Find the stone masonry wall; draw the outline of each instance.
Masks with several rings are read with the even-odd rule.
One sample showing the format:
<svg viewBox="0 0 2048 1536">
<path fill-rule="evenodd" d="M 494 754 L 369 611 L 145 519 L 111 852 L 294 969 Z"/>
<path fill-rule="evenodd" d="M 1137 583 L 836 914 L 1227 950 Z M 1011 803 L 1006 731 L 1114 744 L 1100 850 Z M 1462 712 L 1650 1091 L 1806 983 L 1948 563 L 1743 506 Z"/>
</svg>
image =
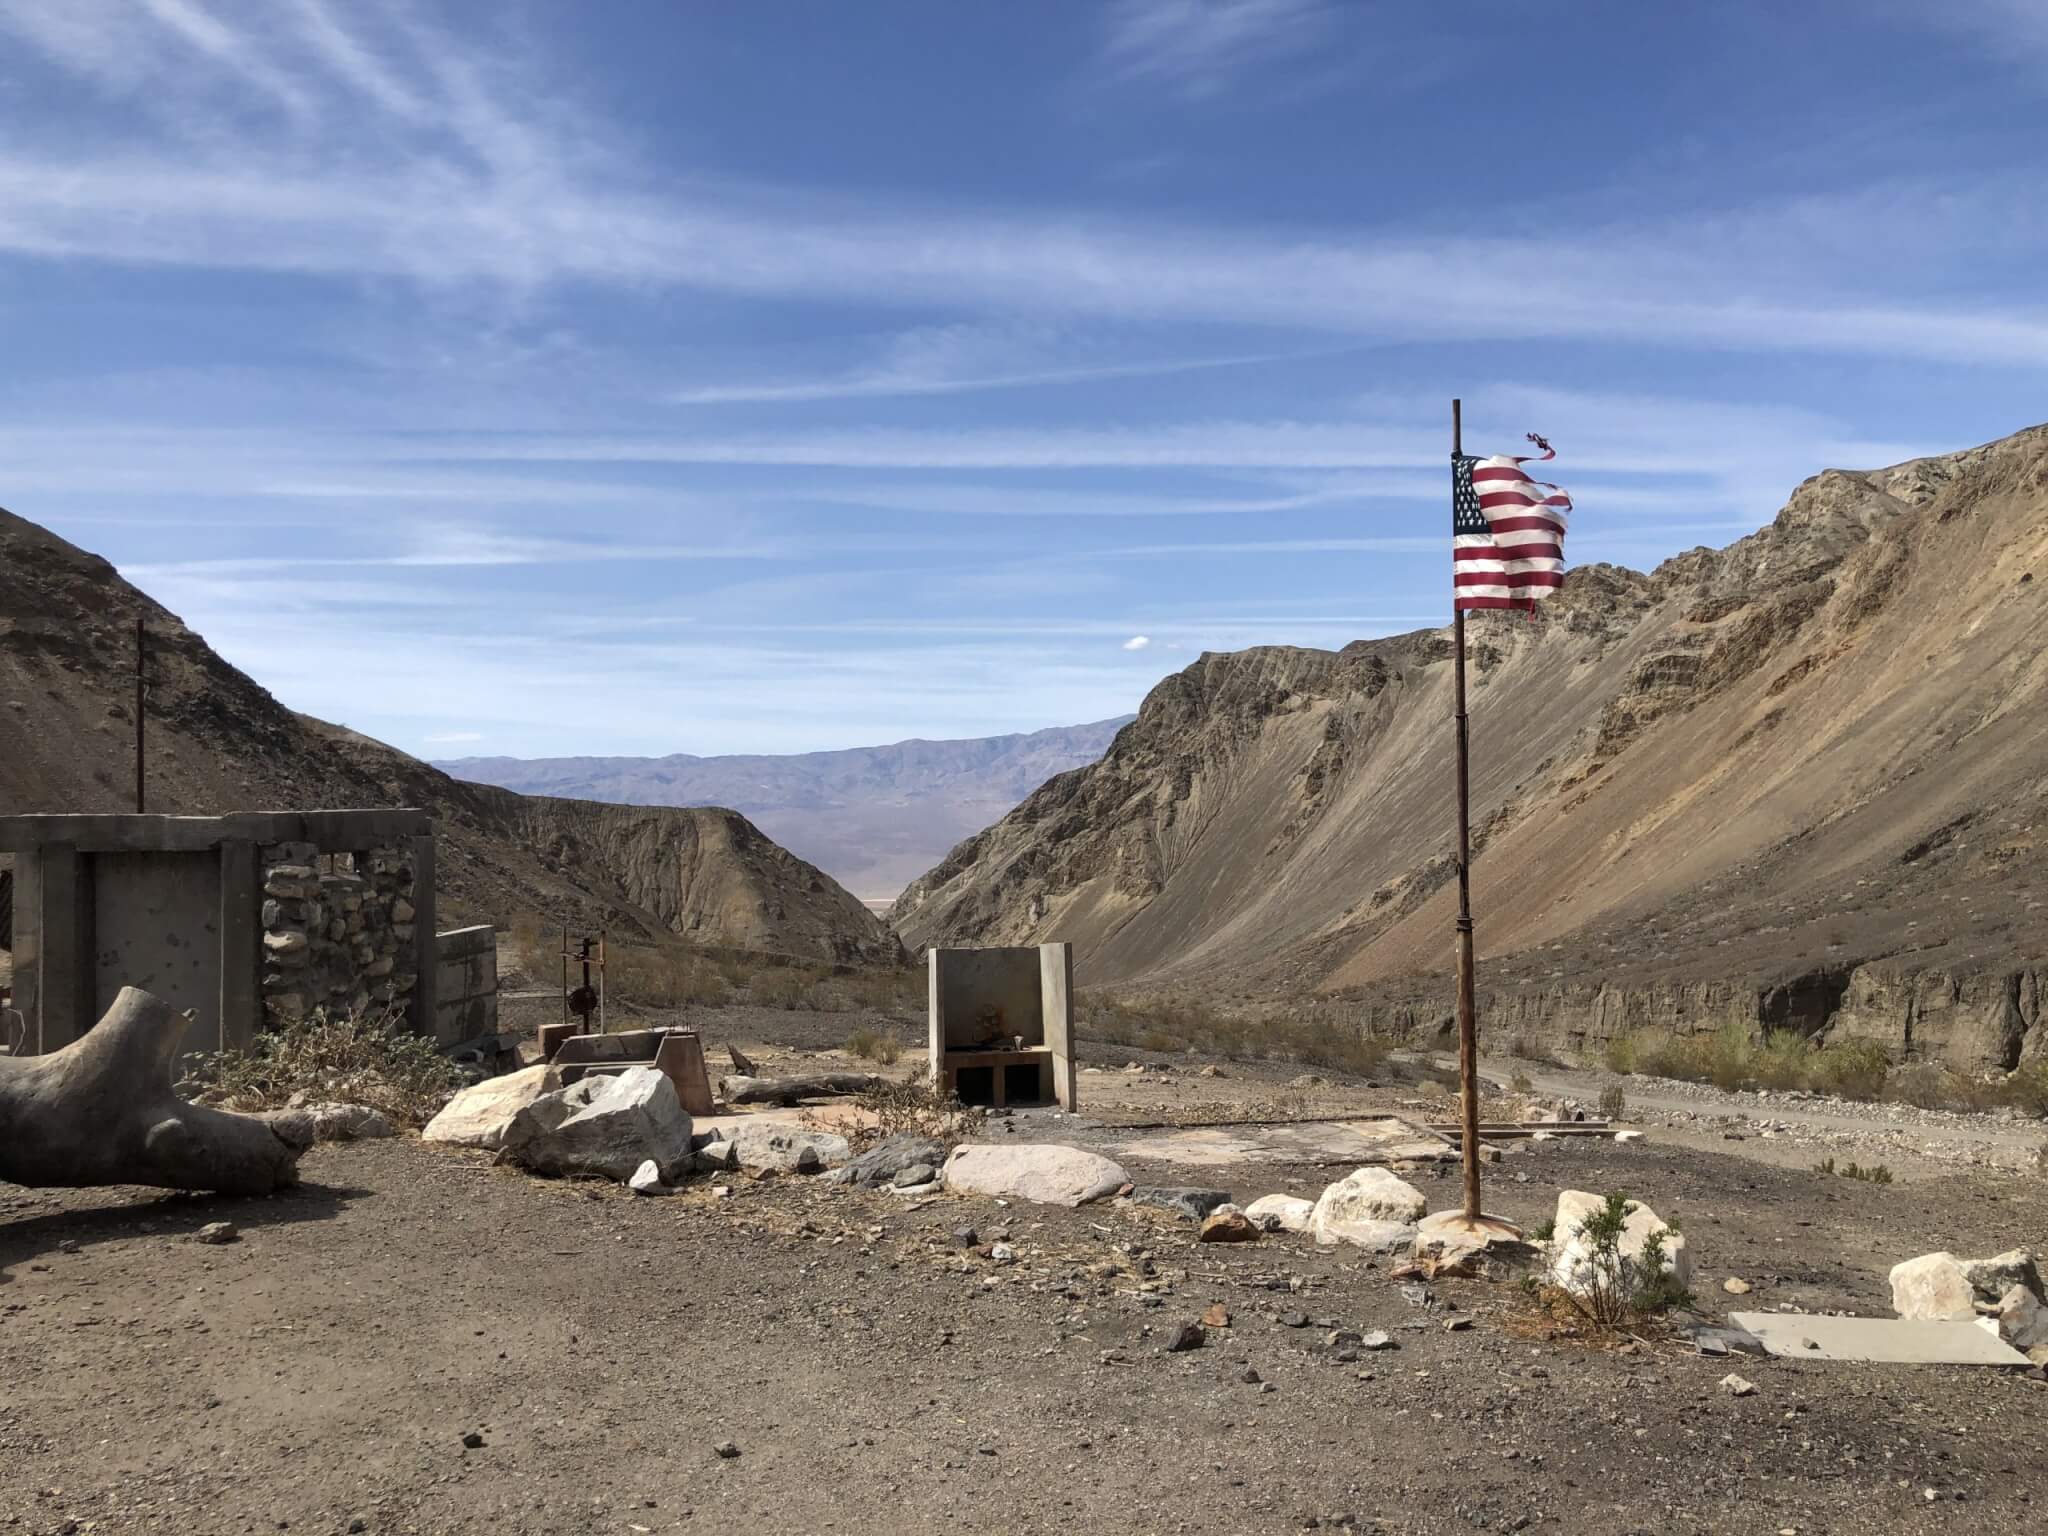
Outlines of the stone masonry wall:
<svg viewBox="0 0 2048 1536">
<path fill-rule="evenodd" d="M 311 843 L 281 843 L 261 848 L 264 967 L 262 989 L 266 1022 L 272 1027 L 300 1020 L 321 1009 L 337 1012 L 403 1010 L 418 980 L 413 972 L 415 875 L 408 852 L 389 846 L 325 855 Z"/>
</svg>

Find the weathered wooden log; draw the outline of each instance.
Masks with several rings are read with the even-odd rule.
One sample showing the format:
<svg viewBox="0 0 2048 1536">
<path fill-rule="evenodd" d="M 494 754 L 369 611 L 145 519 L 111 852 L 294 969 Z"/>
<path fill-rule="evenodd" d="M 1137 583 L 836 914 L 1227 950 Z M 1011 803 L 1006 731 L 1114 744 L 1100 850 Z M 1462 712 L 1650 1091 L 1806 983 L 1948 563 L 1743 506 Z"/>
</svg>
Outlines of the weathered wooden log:
<svg viewBox="0 0 2048 1536">
<path fill-rule="evenodd" d="M 793 1105 L 805 1099 L 855 1095 L 877 1086 L 880 1080 L 877 1075 L 853 1073 L 826 1073 L 817 1075 L 783 1078 L 767 1078 L 728 1076 L 721 1079 L 720 1095 L 728 1104 L 768 1104 Z"/>
<path fill-rule="evenodd" d="M 140 988 L 123 988 L 97 1025 L 68 1046 L 47 1055 L 0 1059 L 0 1178 L 35 1188 L 134 1184 L 240 1195 L 263 1194 L 296 1182 L 296 1160 L 307 1144 L 307 1128 L 290 1116 L 279 1122 L 192 1105 L 175 1094 L 170 1073 L 188 1021 L 167 1003 Z"/>
</svg>

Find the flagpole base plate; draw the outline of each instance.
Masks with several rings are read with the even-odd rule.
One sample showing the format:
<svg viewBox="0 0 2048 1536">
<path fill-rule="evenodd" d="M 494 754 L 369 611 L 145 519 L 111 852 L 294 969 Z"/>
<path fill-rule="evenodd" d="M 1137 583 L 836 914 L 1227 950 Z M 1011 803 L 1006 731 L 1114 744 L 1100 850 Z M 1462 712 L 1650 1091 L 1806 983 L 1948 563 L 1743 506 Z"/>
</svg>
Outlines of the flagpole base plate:
<svg viewBox="0 0 2048 1536">
<path fill-rule="evenodd" d="M 1524 1241 L 1521 1229 L 1505 1219 L 1482 1214 L 1468 1217 L 1462 1210 L 1437 1213 L 1425 1218 L 1418 1229 L 1426 1234 L 1456 1236 L 1486 1244 L 1497 1242 L 1518 1244 Z"/>
</svg>

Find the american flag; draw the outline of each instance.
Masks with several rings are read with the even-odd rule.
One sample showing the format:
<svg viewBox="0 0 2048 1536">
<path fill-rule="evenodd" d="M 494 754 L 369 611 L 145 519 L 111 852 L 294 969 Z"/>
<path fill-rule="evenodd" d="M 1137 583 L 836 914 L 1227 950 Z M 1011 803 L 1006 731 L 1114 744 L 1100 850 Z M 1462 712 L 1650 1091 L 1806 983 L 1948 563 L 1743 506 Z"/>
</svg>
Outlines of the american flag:
<svg viewBox="0 0 2048 1536">
<path fill-rule="evenodd" d="M 1559 588 L 1563 582 L 1563 541 L 1572 501 L 1560 487 L 1536 481 L 1519 466 L 1553 459 L 1554 451 L 1543 438 L 1531 433 L 1528 439 L 1544 451 L 1536 457 L 1453 455 L 1454 609 L 1525 608 L 1533 612 L 1534 604 Z"/>
</svg>

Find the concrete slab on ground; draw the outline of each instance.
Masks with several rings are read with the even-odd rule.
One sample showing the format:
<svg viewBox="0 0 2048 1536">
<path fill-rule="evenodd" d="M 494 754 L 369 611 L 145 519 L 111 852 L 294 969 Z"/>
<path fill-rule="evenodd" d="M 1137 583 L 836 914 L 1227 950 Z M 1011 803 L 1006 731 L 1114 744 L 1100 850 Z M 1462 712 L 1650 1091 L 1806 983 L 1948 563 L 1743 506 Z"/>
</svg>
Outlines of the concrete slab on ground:
<svg viewBox="0 0 2048 1536">
<path fill-rule="evenodd" d="M 1189 1166 L 1220 1166 L 1253 1161 L 1290 1162 L 1336 1166 L 1380 1165 L 1408 1161 L 1450 1161 L 1458 1154 L 1442 1140 L 1395 1116 L 1330 1122 L 1280 1122 L 1156 1131 L 1114 1144 L 1119 1156 Z"/>
<path fill-rule="evenodd" d="M 2031 1361 L 1988 1330 L 1968 1321 L 1912 1321 L 1899 1319 L 1838 1317 L 1799 1314 L 1748 1312 L 1729 1314 L 1729 1322 L 1755 1336 L 1769 1354 L 1786 1358 L 1863 1362 L 1974 1365 L 2028 1367 Z"/>
</svg>

